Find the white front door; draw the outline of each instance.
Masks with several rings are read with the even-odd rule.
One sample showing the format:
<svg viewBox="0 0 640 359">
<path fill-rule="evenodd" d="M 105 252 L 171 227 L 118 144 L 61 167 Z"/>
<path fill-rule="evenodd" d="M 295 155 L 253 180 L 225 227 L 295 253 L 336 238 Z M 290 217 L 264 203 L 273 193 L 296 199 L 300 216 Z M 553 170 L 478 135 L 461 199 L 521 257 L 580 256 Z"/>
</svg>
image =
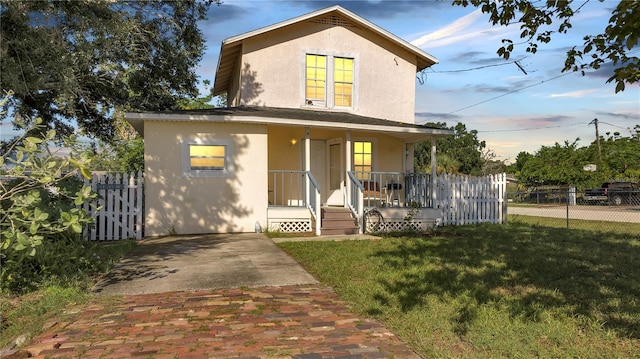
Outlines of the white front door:
<svg viewBox="0 0 640 359">
<path fill-rule="evenodd" d="M 328 151 L 327 164 L 329 171 L 328 177 L 329 183 L 329 191 L 327 199 L 327 205 L 338 206 L 343 206 L 344 204 L 343 186 L 342 186 L 344 179 L 344 166 L 342 144 L 342 140 L 340 139 L 327 140 Z"/>
<path fill-rule="evenodd" d="M 342 140 L 337 139 L 331 140 L 311 140 L 310 147 L 310 168 L 311 172 L 318 182 L 321 193 L 321 202 L 328 205 L 341 206 L 344 204 L 344 200 L 341 186 L 344 180 L 344 165 L 342 144 Z M 304 168 L 304 148 L 301 154 L 302 161 L 302 168 Z"/>
<path fill-rule="evenodd" d="M 326 140 L 311 140 L 310 149 L 310 168 L 311 172 L 319 184 L 321 193 L 321 202 L 326 204 L 328 189 L 326 177 Z M 304 154 L 303 152 L 302 157 L 304 162 Z"/>
</svg>

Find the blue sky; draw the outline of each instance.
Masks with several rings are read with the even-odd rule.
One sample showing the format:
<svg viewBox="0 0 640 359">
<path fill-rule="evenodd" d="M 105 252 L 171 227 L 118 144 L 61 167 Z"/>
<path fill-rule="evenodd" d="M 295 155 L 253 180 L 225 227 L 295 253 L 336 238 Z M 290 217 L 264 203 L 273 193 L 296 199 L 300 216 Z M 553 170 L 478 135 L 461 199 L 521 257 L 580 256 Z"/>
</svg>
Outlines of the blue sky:
<svg viewBox="0 0 640 359">
<path fill-rule="evenodd" d="M 453 7 L 450 0 L 436 1 L 245 1 L 225 0 L 221 6 L 211 6 L 208 20 L 201 24 L 207 41 L 207 50 L 198 72 L 202 79 L 214 79 L 221 41 L 226 38 L 326 7 L 338 4 L 419 47 L 439 59 L 440 63 L 434 66 L 423 75 L 424 84 L 416 83 L 416 122 L 446 122 L 450 126 L 462 121 L 469 130 L 478 130 L 480 139 L 503 160 L 513 161 L 520 151 L 534 152 L 542 146 L 580 138 L 579 145 L 587 145 L 595 139 L 595 128 L 588 124 L 596 117 L 600 122 L 600 134 L 617 131 L 628 136 L 630 128 L 640 123 L 640 85 L 628 86 L 623 93 L 615 94 L 615 85 L 604 83 L 612 73 L 609 65 L 583 76 L 579 73 L 571 73 L 560 77 L 566 51 L 574 45 L 581 45 L 583 35 L 600 33 L 605 27 L 617 1 L 589 1 L 573 19 L 573 27 L 568 34 L 556 34 L 550 43 L 541 45 L 536 54 L 526 54 L 526 46 L 517 47 L 510 60 L 517 60 L 526 72 L 526 76 L 514 63 L 509 64 L 497 56 L 496 51 L 504 38 L 519 40 L 518 26 L 492 27 L 487 17 L 474 7 Z M 476 68 L 480 69 L 456 72 Z"/>
</svg>

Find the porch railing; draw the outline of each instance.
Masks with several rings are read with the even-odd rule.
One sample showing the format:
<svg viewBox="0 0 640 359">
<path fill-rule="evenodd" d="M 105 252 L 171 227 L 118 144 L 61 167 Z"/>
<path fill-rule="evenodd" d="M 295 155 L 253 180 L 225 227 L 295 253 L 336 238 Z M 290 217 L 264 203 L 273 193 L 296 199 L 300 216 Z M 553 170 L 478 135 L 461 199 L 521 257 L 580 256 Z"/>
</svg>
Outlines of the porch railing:
<svg viewBox="0 0 640 359">
<path fill-rule="evenodd" d="M 321 227 L 320 218 L 321 199 L 320 194 L 320 188 L 317 181 L 311 172 L 291 170 L 269 170 L 269 206 L 278 207 L 304 207 L 309 209 L 316 223 L 315 230 L 318 235 Z"/>
<path fill-rule="evenodd" d="M 424 173 L 382 172 L 356 172 L 350 171 L 349 176 L 352 183 L 351 185 L 352 191 L 350 201 L 350 206 L 355 206 L 355 200 L 357 199 L 354 194 L 356 188 L 359 188 L 361 194 L 364 207 L 412 207 L 429 208 L 432 206 L 431 185 L 431 175 Z"/>
<path fill-rule="evenodd" d="M 363 198 L 364 188 L 363 184 L 359 181 L 354 172 L 348 171 L 348 181 L 350 190 L 350 194 L 347 194 L 346 201 L 347 206 L 358 220 L 361 235 L 363 233 L 364 225 L 363 221 L 364 219 L 363 213 L 364 211 L 364 205 Z"/>
<path fill-rule="evenodd" d="M 348 171 L 348 185 L 350 192 L 347 197 L 347 206 L 358 220 L 361 234 L 364 228 L 364 213 L 367 208 L 376 207 L 413 207 L 426 208 L 432 206 L 431 185 L 431 175 L 423 173 L 381 172 L 360 172 Z"/>
</svg>

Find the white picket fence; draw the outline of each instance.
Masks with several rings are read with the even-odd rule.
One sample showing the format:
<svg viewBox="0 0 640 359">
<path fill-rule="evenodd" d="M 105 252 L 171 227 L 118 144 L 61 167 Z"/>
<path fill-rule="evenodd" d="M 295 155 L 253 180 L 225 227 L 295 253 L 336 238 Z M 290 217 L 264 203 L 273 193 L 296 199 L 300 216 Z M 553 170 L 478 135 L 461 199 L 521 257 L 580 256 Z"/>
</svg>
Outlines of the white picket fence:
<svg viewBox="0 0 640 359">
<path fill-rule="evenodd" d="M 99 194 L 95 200 L 84 203 L 83 207 L 94 219 L 94 223 L 85 227 L 83 234 L 85 239 L 96 241 L 105 241 L 127 239 L 143 239 L 143 175 L 141 171 L 137 173 L 109 174 L 94 174 L 91 179 L 85 179 L 85 184 L 91 187 L 93 192 Z"/>
<path fill-rule="evenodd" d="M 476 177 L 461 175 L 442 174 L 437 177 L 437 203 L 441 213 L 442 225 L 459 225 L 479 223 L 506 223 L 506 174 L 491 175 L 483 177 Z"/>
</svg>

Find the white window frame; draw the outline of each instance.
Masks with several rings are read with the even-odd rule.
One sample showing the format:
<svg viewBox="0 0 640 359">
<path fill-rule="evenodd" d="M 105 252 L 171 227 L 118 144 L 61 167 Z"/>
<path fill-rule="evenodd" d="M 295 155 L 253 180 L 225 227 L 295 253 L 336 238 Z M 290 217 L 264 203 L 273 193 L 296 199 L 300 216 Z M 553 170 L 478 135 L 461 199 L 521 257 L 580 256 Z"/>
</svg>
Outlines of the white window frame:
<svg viewBox="0 0 640 359">
<path fill-rule="evenodd" d="M 317 50 L 312 49 L 303 51 L 302 55 L 301 84 L 301 91 L 302 107 L 311 108 L 321 108 L 343 110 L 356 110 L 357 108 L 359 82 L 358 73 L 359 60 L 357 54 L 341 52 L 329 52 L 322 50 Z M 307 104 L 306 91 L 306 55 L 317 55 L 326 57 L 327 64 L 327 74 L 325 84 L 325 102 L 316 101 L 311 104 Z M 352 106 L 335 106 L 334 95 L 334 58 L 345 58 L 353 60 L 353 73 L 352 96 Z"/>
<path fill-rule="evenodd" d="M 355 152 L 354 148 L 356 142 L 371 142 L 372 161 L 371 165 L 372 167 L 371 172 L 376 172 L 378 167 L 378 158 L 377 139 L 370 137 L 353 137 L 351 140 L 351 168 L 348 170 L 351 171 L 356 172 L 355 167 Z"/>
<path fill-rule="evenodd" d="M 233 140 L 212 138 L 198 136 L 182 140 L 182 154 L 181 158 L 182 166 L 182 172 L 184 177 L 229 177 L 232 175 L 234 168 L 232 159 L 233 157 Z M 192 145 L 225 146 L 224 168 L 220 169 L 205 169 L 195 170 L 191 168 L 191 163 L 190 148 Z"/>
</svg>

